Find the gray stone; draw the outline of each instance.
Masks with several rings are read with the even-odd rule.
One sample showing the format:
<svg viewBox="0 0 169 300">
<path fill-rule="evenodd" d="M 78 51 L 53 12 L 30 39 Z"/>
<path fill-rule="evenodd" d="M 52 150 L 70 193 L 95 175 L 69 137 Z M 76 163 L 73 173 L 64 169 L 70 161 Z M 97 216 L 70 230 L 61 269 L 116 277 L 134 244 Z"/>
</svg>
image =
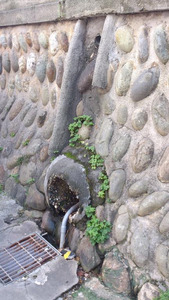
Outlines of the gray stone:
<svg viewBox="0 0 169 300">
<path fill-rule="evenodd" d="M 103 90 L 107 88 L 109 84 L 108 83 L 109 58 L 109 56 L 112 50 L 112 48 L 115 48 L 114 35 L 117 17 L 116 15 L 110 15 L 110 14 L 106 16 L 104 23 L 103 30 L 101 30 L 101 39 L 100 41 L 98 54 L 97 56 L 95 68 L 93 77 L 93 81 L 92 83 L 93 87 L 97 87 Z"/>
<path fill-rule="evenodd" d="M 0 85 L 2 90 L 4 90 L 6 85 L 6 75 L 4 74 L 3 73 L 0 77 Z"/>
<path fill-rule="evenodd" d="M 15 178 L 10 177 L 6 180 L 5 185 L 5 193 L 12 198 L 15 198 L 17 193 L 17 185 L 15 180 L 13 179 Z"/>
<path fill-rule="evenodd" d="M 117 111 L 117 121 L 120 125 L 124 125 L 127 121 L 128 117 L 128 110 L 126 105 L 120 105 Z"/>
<path fill-rule="evenodd" d="M 37 109 L 36 107 L 32 107 L 28 112 L 25 117 L 24 119 L 24 123 L 25 127 L 30 127 L 33 123 L 36 117 L 37 113 Z"/>
<path fill-rule="evenodd" d="M 145 179 L 146 180 L 142 179 L 144 180 L 139 180 L 135 182 L 135 183 L 131 185 L 128 192 L 129 192 L 129 196 L 135 198 L 139 197 L 144 194 L 147 193 L 148 189 L 148 181 Z"/>
<path fill-rule="evenodd" d="M 44 124 L 46 119 L 47 113 L 47 111 L 41 110 L 38 111 L 37 123 L 38 127 L 42 127 Z"/>
<path fill-rule="evenodd" d="M 109 178 L 110 185 L 109 192 L 109 198 L 110 198 L 112 202 L 116 202 L 116 200 L 117 200 L 121 197 L 123 190 L 124 185 L 126 180 L 126 175 L 124 170 L 120 169 L 112 172 L 111 176 Z"/>
<path fill-rule="evenodd" d="M 161 234 L 166 233 L 168 233 L 169 229 L 169 211 L 163 218 L 159 226 L 159 230 Z"/>
<path fill-rule="evenodd" d="M 11 68 L 11 64 L 9 54 L 9 52 L 5 51 L 4 53 L 3 51 L 2 58 L 2 64 L 4 69 L 9 73 L 10 73 Z"/>
<path fill-rule="evenodd" d="M 24 52 L 27 53 L 27 44 L 25 39 L 25 35 L 24 37 L 23 33 L 20 33 L 18 39 L 21 49 L 23 49 Z"/>
<path fill-rule="evenodd" d="M 143 216 L 145 216 L 151 214 L 161 208 L 166 204 L 169 199 L 169 193 L 168 193 L 164 191 L 157 191 L 159 192 L 154 192 L 143 199 L 141 203 L 138 211 L 138 215 Z"/>
<path fill-rule="evenodd" d="M 19 59 L 18 64 L 19 62 L 19 70 L 22 72 L 20 73 L 25 73 L 26 69 L 26 66 L 27 62 L 26 57 L 22 55 Z"/>
<path fill-rule="evenodd" d="M 142 130 L 146 123 L 148 119 L 148 115 L 146 111 L 144 109 L 140 108 L 139 108 L 135 110 L 132 115 L 131 119 L 132 125 L 135 130 Z"/>
<path fill-rule="evenodd" d="M 139 35 L 138 42 L 138 50 L 139 48 L 138 58 L 140 62 L 141 63 L 145 63 L 147 60 L 149 56 L 149 49 L 148 34 L 148 30 L 147 28 L 143 26 L 141 29 L 141 31 Z"/>
<path fill-rule="evenodd" d="M 29 88 L 30 78 L 28 77 L 24 77 L 22 84 L 24 92 L 28 92 Z"/>
<path fill-rule="evenodd" d="M 131 140 L 131 136 L 128 134 L 124 134 L 126 135 L 121 136 L 116 143 L 112 146 L 112 151 L 111 149 L 112 155 L 112 160 L 116 162 L 116 161 L 120 161 L 122 158 L 126 153 L 130 145 Z"/>
<path fill-rule="evenodd" d="M 108 156 L 109 152 L 109 146 L 111 138 L 113 134 L 114 130 L 113 122 L 111 118 L 105 118 L 96 137 L 95 144 L 96 152 L 102 156 L 104 156 L 102 157 Z"/>
<path fill-rule="evenodd" d="M 141 100 L 149 96 L 156 88 L 158 84 L 159 81 L 160 71 L 158 66 L 150 68 L 149 69 L 142 72 L 137 78 L 133 84 L 131 88 L 131 96 L 132 100 L 136 102 Z"/>
<path fill-rule="evenodd" d="M 46 73 L 47 57 L 45 55 L 41 55 L 43 56 L 40 56 L 37 62 L 36 69 L 36 74 L 40 82 L 43 83 L 44 79 L 45 81 Z"/>
<path fill-rule="evenodd" d="M 55 149 L 61 151 L 67 144 L 70 137 L 69 134 L 68 126 L 72 121 L 76 110 L 70 110 L 70 106 L 71 108 L 74 102 L 75 104 L 75 99 L 77 95 L 77 88 L 76 83 L 78 78 L 78 74 L 77 70 L 80 71 L 83 65 L 83 60 L 84 42 L 86 35 L 86 24 L 83 20 L 79 20 L 75 26 L 73 35 L 71 41 L 71 45 L 67 54 L 65 67 L 59 104 L 58 106 L 53 133 L 49 146 L 49 153 L 52 154 Z M 76 98 L 76 103 L 78 102 Z"/>
<path fill-rule="evenodd" d="M 128 213 L 124 213 L 122 214 L 118 214 L 118 215 L 113 225 L 113 229 L 114 237 L 117 243 L 121 243 L 122 242 L 126 239 L 130 223 L 129 213 L 128 215 Z"/>
<path fill-rule="evenodd" d="M 27 43 L 29 47 L 32 47 L 32 40 L 30 32 L 27 32 L 25 37 L 26 43 Z"/>
<path fill-rule="evenodd" d="M 20 168 L 20 175 L 19 180 L 22 185 L 28 185 L 29 187 L 29 181 L 33 179 L 35 179 L 36 171 L 37 168 L 35 163 L 33 162 L 29 162 L 27 163 L 23 163 Z M 31 182 L 30 183 L 31 185 Z"/>
<path fill-rule="evenodd" d="M 111 115 L 112 113 L 115 109 L 115 105 L 114 101 L 110 96 L 106 94 L 107 95 L 101 95 L 101 104 L 103 109 L 103 113 L 106 115 Z"/>
<path fill-rule="evenodd" d="M 137 266 L 140 267 L 145 267 L 149 257 L 149 243 L 150 237 L 149 239 L 148 233 L 141 228 L 137 228 L 133 234 L 131 240 L 131 255 L 132 259 Z"/>
<path fill-rule="evenodd" d="M 12 45 L 13 47 L 12 42 L 12 34 L 9 34 L 8 37 L 8 39 L 7 43 L 9 48 L 12 49 Z"/>
<path fill-rule="evenodd" d="M 39 99 L 40 91 L 39 86 L 38 86 L 36 81 L 34 80 L 35 81 L 31 82 L 31 84 L 29 88 L 29 97 L 33 103 L 36 103 Z"/>
<path fill-rule="evenodd" d="M 77 291 L 73 293 L 73 298 L 71 299 L 82 300 L 90 300 L 88 299 L 95 300 L 93 299 L 102 300 L 129 300 L 132 298 L 118 294 L 104 286 L 97 277 L 91 277 L 90 279 L 85 282 L 85 284 L 80 287 Z M 59 299 L 57 300 L 63 300 L 61 299 L 57 298 Z"/>
<path fill-rule="evenodd" d="M 43 127 L 42 133 L 44 138 L 48 140 L 52 135 L 54 124 L 54 120 L 52 119 L 53 120 L 48 119 L 50 120 L 46 121 L 44 126 Z"/>
<path fill-rule="evenodd" d="M 12 51 L 11 58 L 11 65 L 14 72 L 17 72 L 19 70 L 18 57 L 16 52 L 14 48 Z"/>
<path fill-rule="evenodd" d="M 40 161 L 44 162 L 45 161 L 46 161 L 49 156 L 48 155 L 48 145 L 46 145 L 42 147 L 40 151 L 39 157 Z"/>
<path fill-rule="evenodd" d="M 23 206 L 25 205 L 26 195 L 26 189 L 20 184 L 18 184 L 17 187 L 17 192 L 15 197 L 18 203 Z"/>
<path fill-rule="evenodd" d="M 158 287 L 148 282 L 149 283 L 145 283 L 142 287 L 138 294 L 138 298 L 136 299 L 141 300 L 151 300 L 156 298 L 160 295 L 160 291 Z"/>
<path fill-rule="evenodd" d="M 12 36 L 13 49 L 14 47 L 18 53 L 19 50 L 20 48 L 20 45 L 18 41 L 18 37 L 17 34 L 14 33 Z"/>
<path fill-rule="evenodd" d="M 51 92 L 50 98 L 50 102 L 53 109 L 55 108 L 57 100 L 57 95 L 56 88 L 53 88 Z"/>
<path fill-rule="evenodd" d="M 88 237 L 83 237 L 78 247 L 77 252 L 76 252 L 80 259 L 81 264 L 83 269 L 87 272 L 88 272 L 93 269 L 101 263 L 101 261 L 96 251 L 96 247 L 92 245 Z"/>
<path fill-rule="evenodd" d="M 46 210 L 43 215 L 42 218 L 41 228 L 49 233 L 53 234 L 55 229 L 55 226 L 54 217 L 51 211 L 47 210 Z"/>
<path fill-rule="evenodd" d="M 16 99 L 16 100 L 11 109 L 9 113 L 9 120 L 11 121 L 18 115 L 22 108 L 24 104 L 24 99 Z"/>
<path fill-rule="evenodd" d="M 169 277 L 169 270 L 168 266 L 169 256 L 169 244 L 167 239 L 166 244 L 162 244 L 158 245 L 158 246 L 156 250 L 156 262 L 158 266 L 158 268 L 162 275 L 168 279 Z"/>
<path fill-rule="evenodd" d="M 80 239 L 80 229 L 79 231 L 76 227 L 72 226 L 70 232 L 68 236 L 68 242 L 70 250 L 74 252 L 77 250 Z"/>
<path fill-rule="evenodd" d="M 57 54 L 55 53 L 57 53 L 59 49 L 57 37 L 57 32 L 55 31 L 53 31 L 50 36 L 49 39 L 49 46 L 50 52 L 53 56 Z"/>
<path fill-rule="evenodd" d="M 69 47 L 69 43 L 68 38 L 66 32 L 59 32 L 57 36 L 58 40 L 59 43 L 62 49 L 66 52 L 67 52 Z"/>
<path fill-rule="evenodd" d="M 64 63 L 62 57 L 59 57 L 57 61 L 56 70 L 56 83 L 59 88 L 61 88 L 63 75 L 64 71 Z"/>
<path fill-rule="evenodd" d="M 42 144 L 42 140 L 38 138 L 34 138 L 33 140 L 29 142 L 29 146 L 28 144 L 24 151 L 24 155 L 26 155 L 28 157 L 34 156 L 35 154 L 39 152 L 40 149 Z M 25 141 L 26 140 L 23 140 L 23 144 Z"/>
<path fill-rule="evenodd" d="M 56 76 L 56 68 L 54 63 L 53 60 L 51 60 L 47 63 L 47 67 L 46 71 L 49 82 L 51 82 L 51 83 L 55 80 Z"/>
<path fill-rule="evenodd" d="M 0 99 L 0 113 L 2 113 L 8 101 L 8 95 L 6 94 L 2 94 L 1 98 Z"/>
<path fill-rule="evenodd" d="M 21 78 L 19 74 L 18 73 L 15 77 L 15 85 L 16 89 L 20 92 L 22 91 L 22 83 Z"/>
<path fill-rule="evenodd" d="M 132 62 L 129 61 L 121 67 L 121 69 L 117 72 L 115 82 L 115 87 L 117 95 L 121 96 L 125 96 L 130 86 L 131 78 L 133 70 L 133 66 Z"/>
<path fill-rule="evenodd" d="M 42 88 L 41 97 L 42 103 L 45 107 L 48 103 L 49 101 L 49 90 L 47 85 L 44 85 Z"/>
<path fill-rule="evenodd" d="M 3 70 L 2 61 L 2 55 L 0 55 L 0 76 L 2 73 L 2 68 Z"/>
<path fill-rule="evenodd" d="M 35 32 L 33 36 L 33 46 L 38 53 L 40 50 L 40 46 L 37 33 Z"/>
<path fill-rule="evenodd" d="M 156 29 L 154 35 L 154 47 L 156 54 L 161 62 L 165 64 L 168 62 L 169 58 L 169 46 L 166 35 L 165 30 L 163 25 L 161 23 Z"/>
<path fill-rule="evenodd" d="M 15 81 L 14 77 L 11 77 L 8 83 L 8 95 L 11 97 L 13 94 L 15 87 Z"/>
<path fill-rule="evenodd" d="M 117 249 L 114 249 L 114 251 L 107 253 L 104 260 L 102 267 L 102 279 L 105 285 L 111 290 L 119 294 L 121 293 L 124 294 L 129 295 L 131 291 L 130 284 L 130 279 L 129 272 L 127 266 L 127 262 L 118 251 Z"/>
<path fill-rule="evenodd" d="M 38 37 L 39 43 L 44 49 L 46 49 L 48 48 L 48 38 L 46 32 L 42 31 L 42 33 L 41 31 Z"/>
<path fill-rule="evenodd" d="M 3 144 L 3 149 L 2 153 L 3 157 L 7 157 L 11 154 L 13 147 L 13 146 L 12 142 L 7 142 Z"/>
<path fill-rule="evenodd" d="M 83 71 L 80 76 L 78 83 L 78 88 L 79 92 L 81 92 L 82 93 L 91 88 L 93 77 L 95 66 L 96 61 L 94 58 L 92 61 L 88 63 Z"/>
<path fill-rule="evenodd" d="M 29 189 L 28 195 L 26 201 L 26 205 L 27 203 L 28 207 L 33 209 L 42 211 L 46 209 L 45 199 L 44 198 L 43 194 L 40 193 L 36 188 L 35 184 L 33 184 Z"/>
<path fill-rule="evenodd" d="M 0 45 L 4 47 L 6 50 L 7 44 L 7 40 L 5 35 L 3 34 L 1 34 L 0 37 Z"/>
<path fill-rule="evenodd" d="M 161 182 L 165 182 L 165 183 L 169 182 L 169 172 L 168 168 L 169 158 L 169 147 L 167 147 L 164 152 L 159 163 L 158 172 L 158 178 Z"/>
<path fill-rule="evenodd" d="M 163 93 L 161 96 L 155 98 L 152 104 L 152 116 L 154 125 L 156 129 L 162 136 L 166 136 L 169 132 L 169 102 Z"/>
<path fill-rule="evenodd" d="M 26 115 L 31 108 L 32 108 L 34 107 L 30 104 L 32 103 L 26 103 L 25 106 L 24 106 L 22 111 L 21 112 L 20 116 L 20 120 L 23 121 Z"/>
<path fill-rule="evenodd" d="M 154 152 L 154 145 L 152 141 L 148 138 L 143 138 L 138 144 L 134 152 L 134 156 L 132 158 L 132 167 L 134 172 L 137 173 L 141 172 L 148 168 L 152 160 Z"/>
<path fill-rule="evenodd" d="M 132 30 L 129 26 L 122 26 L 118 28 L 115 33 L 116 42 L 118 46 L 122 51 L 127 52 L 127 53 L 131 51 L 134 45 L 134 42 Z"/>
<path fill-rule="evenodd" d="M 27 69 L 30 75 L 33 76 L 35 72 L 36 66 L 36 56 L 34 52 L 31 52 L 27 58 Z"/>
<path fill-rule="evenodd" d="M 82 127 L 78 130 L 79 137 L 80 135 L 80 140 L 83 141 L 89 138 L 90 134 L 90 127 L 89 126 L 85 126 L 83 123 Z"/>
</svg>

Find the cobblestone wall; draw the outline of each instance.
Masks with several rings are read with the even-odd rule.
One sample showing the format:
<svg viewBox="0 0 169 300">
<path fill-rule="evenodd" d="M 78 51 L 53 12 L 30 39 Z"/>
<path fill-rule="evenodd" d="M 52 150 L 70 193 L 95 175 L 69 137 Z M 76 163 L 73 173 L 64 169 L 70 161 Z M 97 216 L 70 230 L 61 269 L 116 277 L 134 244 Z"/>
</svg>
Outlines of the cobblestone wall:
<svg viewBox="0 0 169 300">
<path fill-rule="evenodd" d="M 38 26 L 27 26 L 1 29 L 0 38 L 0 84 L 1 88 L 0 107 L 0 144 L 1 148 L 0 157 L 0 179 L 7 193 L 16 198 L 22 203 L 34 209 L 45 210 L 45 203 L 43 182 L 46 168 L 50 163 L 50 159 L 56 150 L 62 151 L 68 143 L 68 132 L 67 127 L 74 115 L 89 114 L 94 118 L 94 127 L 88 142 L 94 144 L 97 152 L 105 159 L 105 167 L 110 180 L 109 203 L 105 203 L 97 207 L 98 216 L 113 220 L 113 228 L 111 237 L 107 243 L 98 247 L 104 253 L 116 244 L 128 260 L 137 282 L 144 273 L 146 280 L 164 281 L 169 286 L 169 274 L 168 259 L 169 241 L 168 237 L 169 223 L 169 146 L 168 142 L 169 124 L 169 79 L 168 72 L 169 50 L 169 13 L 165 13 L 119 16 L 109 15 L 105 18 L 98 18 L 93 20 L 73 22 L 59 24 L 45 24 Z"/>
</svg>

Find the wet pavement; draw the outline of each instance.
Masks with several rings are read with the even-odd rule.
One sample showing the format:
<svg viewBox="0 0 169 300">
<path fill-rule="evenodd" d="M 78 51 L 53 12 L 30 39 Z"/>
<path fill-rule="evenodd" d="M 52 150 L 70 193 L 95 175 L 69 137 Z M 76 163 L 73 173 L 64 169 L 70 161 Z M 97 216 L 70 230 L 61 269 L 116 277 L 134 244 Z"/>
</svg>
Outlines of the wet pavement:
<svg viewBox="0 0 169 300">
<path fill-rule="evenodd" d="M 6 285 L 0 284 L 0 299 L 3 300 L 24 300 L 54 300 L 59 298 L 62 294 L 70 289 L 78 283 L 77 270 L 77 262 L 74 260 L 66 260 L 61 256 L 57 256 L 56 258 L 46 263 L 40 267 L 24 277 L 10 283 Z M 22 207 L 16 204 L 15 200 L 11 199 L 4 194 L 0 194 L 0 249 L 5 248 L 29 235 L 33 233 L 41 233 L 37 225 L 34 220 L 30 220 L 26 215 Z"/>
</svg>

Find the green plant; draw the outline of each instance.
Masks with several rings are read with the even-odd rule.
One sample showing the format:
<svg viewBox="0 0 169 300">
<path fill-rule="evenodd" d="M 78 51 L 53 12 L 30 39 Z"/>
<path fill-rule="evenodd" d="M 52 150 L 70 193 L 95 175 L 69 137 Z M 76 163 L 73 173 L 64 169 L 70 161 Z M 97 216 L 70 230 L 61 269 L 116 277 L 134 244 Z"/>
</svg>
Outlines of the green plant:
<svg viewBox="0 0 169 300">
<path fill-rule="evenodd" d="M 91 219 L 87 221 L 87 224 L 86 235 L 89 236 L 90 240 L 92 245 L 95 245 L 97 243 L 104 243 L 108 238 L 108 236 L 111 230 L 111 224 L 105 220 L 103 221 L 101 221 L 96 217 L 95 212 L 95 208 L 91 207 L 93 206 L 89 206 L 85 208 L 86 216 Z"/>
<path fill-rule="evenodd" d="M 3 184 L 0 184 L 0 192 L 1 194 L 4 190 Z"/>
<path fill-rule="evenodd" d="M 168 290 L 164 292 L 161 292 L 159 296 L 159 297 L 154 298 L 154 300 L 169 300 L 169 290 Z"/>
<path fill-rule="evenodd" d="M 13 179 L 17 182 L 15 183 L 19 183 L 19 174 L 11 174 L 10 177 L 15 178 Z"/>
<path fill-rule="evenodd" d="M 29 139 L 25 140 L 22 144 L 23 146 L 27 146 L 29 144 L 30 140 L 31 139 Z"/>
<path fill-rule="evenodd" d="M 89 164 L 90 164 L 92 169 L 96 169 L 98 167 L 103 167 L 104 160 L 102 159 L 100 155 L 95 153 L 96 154 L 91 155 L 90 157 Z"/>
<path fill-rule="evenodd" d="M 70 124 L 68 128 L 70 132 L 71 139 L 69 141 L 69 145 L 73 147 L 74 147 L 76 143 L 80 140 L 80 134 L 79 136 L 78 131 L 82 126 L 83 125 L 88 126 L 92 126 L 94 125 L 92 121 L 92 119 L 91 117 L 86 115 L 83 115 L 81 116 L 76 117 L 72 120 L 74 120 L 74 122 Z"/>
<path fill-rule="evenodd" d="M 29 155 L 25 155 L 20 157 L 17 159 L 17 164 L 15 165 L 19 165 L 18 166 L 23 164 L 23 163 L 27 164 L 29 162 L 30 158 L 30 156 Z"/>
<path fill-rule="evenodd" d="M 16 133 L 12 132 L 10 134 L 11 137 L 15 137 Z"/>
<path fill-rule="evenodd" d="M 102 182 L 101 186 L 100 184 L 100 189 L 98 193 L 98 196 L 103 199 L 105 198 L 105 194 L 106 192 L 109 188 L 109 181 L 107 175 L 102 172 L 101 172 L 99 176 L 99 180 L 103 181 Z"/>
<path fill-rule="evenodd" d="M 3 151 L 3 147 L 0 147 L 0 152 Z"/>
<path fill-rule="evenodd" d="M 26 183 L 28 185 L 30 185 L 34 183 L 35 181 L 35 179 L 34 178 L 30 178 Z"/>
</svg>

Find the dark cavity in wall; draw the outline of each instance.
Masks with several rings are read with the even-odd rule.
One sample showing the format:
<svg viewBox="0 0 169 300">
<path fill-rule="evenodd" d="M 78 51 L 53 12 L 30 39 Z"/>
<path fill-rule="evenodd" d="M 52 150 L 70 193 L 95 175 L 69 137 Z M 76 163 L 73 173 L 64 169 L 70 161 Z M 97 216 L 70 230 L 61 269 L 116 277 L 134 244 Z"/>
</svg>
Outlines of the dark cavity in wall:
<svg viewBox="0 0 169 300">
<path fill-rule="evenodd" d="M 61 216 L 62 216 L 74 205 L 79 202 L 78 196 L 75 192 L 71 190 L 70 186 L 68 185 L 66 181 L 60 178 L 55 175 L 54 175 L 49 178 L 48 186 L 49 204 L 53 211 L 57 213 Z"/>
</svg>

